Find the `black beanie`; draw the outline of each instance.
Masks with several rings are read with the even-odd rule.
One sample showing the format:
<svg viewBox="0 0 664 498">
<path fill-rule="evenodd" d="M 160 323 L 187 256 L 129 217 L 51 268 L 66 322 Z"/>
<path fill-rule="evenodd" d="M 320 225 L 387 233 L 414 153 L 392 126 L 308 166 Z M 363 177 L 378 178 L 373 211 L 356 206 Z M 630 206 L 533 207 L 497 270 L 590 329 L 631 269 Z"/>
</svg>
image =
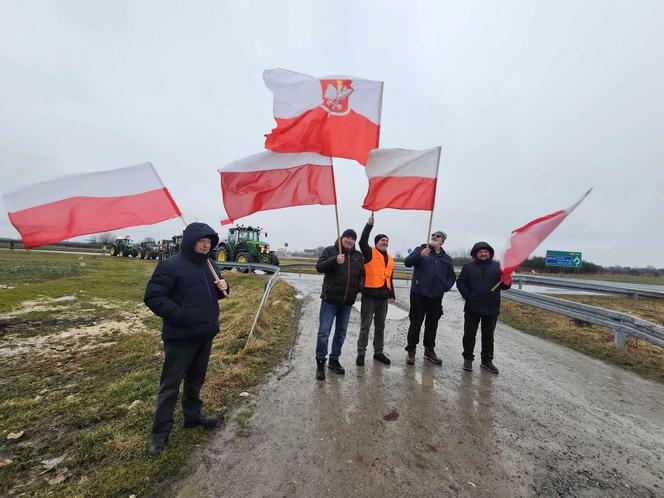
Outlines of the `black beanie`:
<svg viewBox="0 0 664 498">
<path fill-rule="evenodd" d="M 383 238 L 387 238 L 389 242 L 389 237 L 385 234 L 379 234 L 375 236 L 374 240 L 374 244 L 377 244 L 379 240 Z"/>
<path fill-rule="evenodd" d="M 351 237 L 353 240 L 357 240 L 357 236 L 356 232 L 352 229 L 347 229 L 342 233 L 341 238 L 347 237 Z"/>
</svg>

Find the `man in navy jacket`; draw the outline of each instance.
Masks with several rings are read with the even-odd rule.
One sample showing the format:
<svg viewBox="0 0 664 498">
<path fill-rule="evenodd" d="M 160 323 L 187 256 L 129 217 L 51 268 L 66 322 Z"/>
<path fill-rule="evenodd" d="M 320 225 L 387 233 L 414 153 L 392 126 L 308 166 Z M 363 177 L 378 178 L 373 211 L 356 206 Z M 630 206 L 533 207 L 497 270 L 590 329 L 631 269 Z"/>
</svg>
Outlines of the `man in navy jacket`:
<svg viewBox="0 0 664 498">
<path fill-rule="evenodd" d="M 481 321 L 481 367 L 495 374 L 499 372 L 493 363 L 494 341 L 494 331 L 500 310 L 501 290 L 510 289 L 509 285 L 501 283 L 497 289 L 491 290 L 501 279 L 500 264 L 493 260 L 494 252 L 493 248 L 486 242 L 477 242 L 469 253 L 474 260 L 464 265 L 457 281 L 457 288 L 465 300 L 464 313 L 464 326 L 463 347 L 464 369 L 471 371 L 474 358 L 474 350 L 478 326 Z"/>
<path fill-rule="evenodd" d="M 177 400 L 180 385 L 184 379 L 182 402 L 185 427 L 203 426 L 210 429 L 218 424 L 219 417 L 203 415 L 200 391 L 205 379 L 213 338 L 219 331 L 219 302 L 229 290 L 225 280 L 215 281 L 208 266 L 209 253 L 218 243 L 219 237 L 211 227 L 202 223 L 191 223 L 184 231 L 180 253 L 159 263 L 147 285 L 144 302 L 155 314 L 163 319 L 162 335 L 165 356 L 152 428 L 152 441 L 148 449 L 150 456 L 156 456 L 164 450 L 173 424 L 173 414 Z"/>
<path fill-rule="evenodd" d="M 424 323 L 424 358 L 437 365 L 442 364 L 442 360 L 435 354 L 435 344 L 438 322 L 443 313 L 442 306 L 443 294 L 453 287 L 456 277 L 454 271 L 452 259 L 442 248 L 447 236 L 443 231 L 437 231 L 431 235 L 430 243 L 416 248 L 404 261 L 405 267 L 414 267 L 410 295 L 410 310 L 409 314 L 410 322 L 406 347 L 407 355 L 406 363 L 412 366 L 415 362 L 415 354 L 423 321 Z"/>
</svg>

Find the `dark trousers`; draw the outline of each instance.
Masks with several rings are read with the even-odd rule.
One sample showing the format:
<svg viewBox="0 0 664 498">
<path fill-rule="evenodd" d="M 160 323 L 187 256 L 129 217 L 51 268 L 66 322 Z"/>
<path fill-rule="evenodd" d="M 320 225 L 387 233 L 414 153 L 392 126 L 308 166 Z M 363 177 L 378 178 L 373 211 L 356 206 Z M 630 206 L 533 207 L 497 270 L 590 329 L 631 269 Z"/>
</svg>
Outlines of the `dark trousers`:
<svg viewBox="0 0 664 498">
<path fill-rule="evenodd" d="M 376 299 L 362 295 L 361 306 L 361 322 L 360 331 L 357 343 L 357 350 L 359 354 L 365 354 L 367 348 L 369 332 L 373 320 L 374 326 L 373 349 L 374 354 L 383 353 L 384 343 L 384 336 L 385 322 L 388 309 L 388 299 Z"/>
<path fill-rule="evenodd" d="M 165 356 L 157 398 L 152 429 L 153 434 L 167 434 L 171 431 L 173 424 L 173 415 L 178 396 L 180 384 L 184 381 L 182 400 L 183 413 L 185 421 L 194 421 L 201 415 L 202 403 L 200 392 L 205 379 L 211 348 L 212 340 L 201 343 L 179 345 L 164 343 Z"/>
<path fill-rule="evenodd" d="M 462 342 L 463 344 L 463 358 L 467 360 L 474 360 L 474 350 L 478 326 L 481 321 L 481 361 L 492 361 L 494 349 L 494 332 L 496 325 L 498 316 L 484 316 L 476 315 L 465 311 L 464 316 L 464 334 Z"/>
<path fill-rule="evenodd" d="M 424 335 L 423 342 L 425 349 L 434 350 L 438 323 L 443 314 L 442 305 L 442 296 L 432 298 L 410 293 L 410 310 L 409 312 L 410 324 L 408 332 L 406 351 L 415 351 L 416 347 L 419 342 L 420 330 L 424 321 Z"/>
</svg>

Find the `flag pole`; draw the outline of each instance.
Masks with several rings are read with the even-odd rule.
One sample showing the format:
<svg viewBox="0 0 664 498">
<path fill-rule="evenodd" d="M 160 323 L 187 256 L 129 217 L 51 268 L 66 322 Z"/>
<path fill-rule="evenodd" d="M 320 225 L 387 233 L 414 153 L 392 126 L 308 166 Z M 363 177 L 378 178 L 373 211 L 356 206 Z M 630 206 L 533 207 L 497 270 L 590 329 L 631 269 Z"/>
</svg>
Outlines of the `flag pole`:
<svg viewBox="0 0 664 498">
<path fill-rule="evenodd" d="M 436 192 L 436 188 L 434 190 L 434 197 L 430 214 L 429 224 L 425 242 L 425 247 L 428 247 L 428 243 L 429 243 L 432 225 L 433 215 L 433 210 L 435 206 Z M 441 151 L 442 147 L 440 145 L 438 148 L 438 154 L 436 172 L 436 187 L 437 189 L 437 182 L 439 170 Z"/>
<path fill-rule="evenodd" d="M 331 156 L 330 159 L 332 166 L 332 180 L 335 203 L 334 204 L 336 221 L 337 237 L 338 244 L 339 254 L 342 254 L 341 238 L 340 231 L 339 219 L 337 203 L 336 184 L 334 172 L 334 168 Z"/>
</svg>

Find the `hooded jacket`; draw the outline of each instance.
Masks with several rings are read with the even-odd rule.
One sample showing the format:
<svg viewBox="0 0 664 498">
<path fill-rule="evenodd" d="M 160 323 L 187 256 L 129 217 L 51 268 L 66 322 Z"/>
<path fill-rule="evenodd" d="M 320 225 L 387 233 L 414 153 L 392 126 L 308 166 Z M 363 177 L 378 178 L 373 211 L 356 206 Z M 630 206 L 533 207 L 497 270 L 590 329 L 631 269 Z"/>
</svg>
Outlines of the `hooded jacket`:
<svg viewBox="0 0 664 498">
<path fill-rule="evenodd" d="M 353 247 L 352 251 L 342 250 L 346 256 L 346 261 L 341 265 L 337 263 L 336 258 L 339 254 L 338 241 L 331 246 L 327 247 L 320 256 L 316 265 L 317 272 L 325 274 L 320 298 L 331 304 L 338 305 L 350 305 L 354 304 L 357 294 L 362 290 L 364 283 L 364 262 L 362 254 Z"/>
<path fill-rule="evenodd" d="M 184 230 L 180 253 L 159 263 L 147 285 L 144 302 L 155 314 L 163 319 L 162 336 L 165 343 L 185 344 L 209 341 L 219 332 L 219 309 L 218 300 L 224 297 L 215 284 L 207 263 L 209 254 L 197 254 L 194 249 L 196 242 L 202 238 L 210 238 L 212 249 L 218 244 L 219 238 L 216 232 L 209 226 L 203 223 L 192 223 Z"/>
<path fill-rule="evenodd" d="M 412 253 L 408 255 L 404 261 L 405 267 L 414 267 L 411 285 L 411 293 L 416 295 L 434 298 L 440 297 L 452 288 L 456 279 L 454 271 L 453 262 L 450 256 L 443 249 L 438 253 L 430 246 L 431 251 L 429 257 L 422 257 L 421 252 L 425 246 L 423 245 L 416 248 Z"/>
<path fill-rule="evenodd" d="M 478 242 L 473 247 L 470 254 L 474 260 L 464 265 L 457 280 L 457 287 L 465 301 L 464 312 L 482 316 L 499 316 L 501 297 L 500 290 L 505 290 L 511 287 L 502 283 L 495 291 L 491 291 L 492 287 L 500 280 L 500 264 L 493 260 L 494 254 L 493 248 L 487 242 Z M 490 258 L 486 260 L 480 260 L 476 258 L 477 254 L 481 249 L 487 249 L 490 253 Z"/>
</svg>

